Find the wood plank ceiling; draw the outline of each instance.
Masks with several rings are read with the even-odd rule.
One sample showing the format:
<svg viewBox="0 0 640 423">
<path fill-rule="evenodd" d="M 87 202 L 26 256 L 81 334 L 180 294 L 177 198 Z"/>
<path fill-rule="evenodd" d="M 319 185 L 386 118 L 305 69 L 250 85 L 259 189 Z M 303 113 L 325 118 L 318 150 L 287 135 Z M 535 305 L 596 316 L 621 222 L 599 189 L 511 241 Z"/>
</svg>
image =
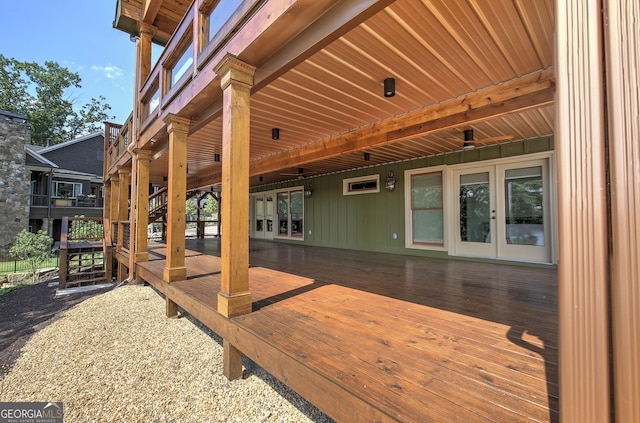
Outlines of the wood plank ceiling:
<svg viewBox="0 0 640 423">
<path fill-rule="evenodd" d="M 550 67 L 553 62 L 553 0 L 398 0 L 251 96 L 251 160 L 255 161 L 322 140 L 455 98 Z M 553 132 L 553 104 L 543 106 L 467 124 L 463 123 L 426 135 L 369 149 L 371 161 L 363 161 L 363 150 L 345 152 L 338 157 L 322 158 L 265 174 L 252 176 L 251 186 L 293 178 L 280 173 L 295 173 L 298 166 L 304 167 L 305 173 L 321 174 L 461 150 L 464 129 L 474 129 L 476 140 L 499 137 L 509 137 L 506 142 L 549 135 Z M 221 153 L 221 121 L 217 118 L 189 137 L 189 178 L 220 175 L 220 164 L 213 161 L 214 153 Z M 396 96 L 389 98 L 383 97 L 383 80 L 389 77 L 396 78 Z M 162 155 L 152 162 L 152 174 L 166 175 L 166 158 Z M 280 140 L 271 140 L 271 128 L 280 128 Z"/>
</svg>

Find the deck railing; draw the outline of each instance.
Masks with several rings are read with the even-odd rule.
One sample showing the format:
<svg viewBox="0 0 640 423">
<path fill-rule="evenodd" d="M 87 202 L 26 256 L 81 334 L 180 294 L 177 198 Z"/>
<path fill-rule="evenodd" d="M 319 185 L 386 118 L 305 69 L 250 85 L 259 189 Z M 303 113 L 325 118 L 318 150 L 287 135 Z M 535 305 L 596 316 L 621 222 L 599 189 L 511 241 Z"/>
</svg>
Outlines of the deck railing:
<svg viewBox="0 0 640 423">
<path fill-rule="evenodd" d="M 142 131 L 153 122 L 184 87 L 199 71 L 227 42 L 248 19 L 264 4 L 267 0 L 223 0 L 219 1 L 203 0 L 192 4 L 183 19 L 165 47 L 163 52 L 146 80 L 141 87 L 136 87 L 139 91 L 138 124 Z M 112 173 L 115 165 L 128 161 L 124 157 L 129 155 L 127 148 L 129 142 L 134 140 L 137 134 L 131 134 L 134 117 L 132 113 L 124 124 L 105 123 L 105 177 Z M 196 57 L 195 61 L 191 58 Z"/>
<path fill-rule="evenodd" d="M 133 121 L 133 116 L 131 113 L 126 122 L 122 125 L 106 122 L 105 125 L 105 168 L 108 169 L 119 163 L 122 157 L 128 154 L 127 148 L 130 141 L 130 131 Z"/>
<path fill-rule="evenodd" d="M 149 196 L 149 220 L 151 223 L 166 213 L 168 191 L 166 187 L 165 187 L 155 192 Z"/>
<path fill-rule="evenodd" d="M 54 207 L 90 208 L 103 208 L 103 199 L 90 196 L 80 196 L 73 198 L 53 198 L 46 194 L 31 194 L 31 198 L 30 205 L 34 207 L 47 207 L 50 205 Z"/>
<path fill-rule="evenodd" d="M 194 2 L 185 14 L 181 23 L 173 34 L 149 76 L 140 89 L 140 127 L 144 128 L 157 118 L 165 107 L 211 58 L 215 54 L 224 46 L 237 30 L 241 26 L 253 15 L 266 0 L 222 0 L 211 6 L 217 2 L 209 1 Z M 197 57 L 196 62 L 191 59 L 181 60 L 185 58 Z M 194 19 L 197 14 L 200 18 Z M 198 10 L 194 12 L 196 5 Z M 193 34 L 199 35 L 194 38 Z M 194 43 L 195 38 L 198 42 Z"/>
</svg>

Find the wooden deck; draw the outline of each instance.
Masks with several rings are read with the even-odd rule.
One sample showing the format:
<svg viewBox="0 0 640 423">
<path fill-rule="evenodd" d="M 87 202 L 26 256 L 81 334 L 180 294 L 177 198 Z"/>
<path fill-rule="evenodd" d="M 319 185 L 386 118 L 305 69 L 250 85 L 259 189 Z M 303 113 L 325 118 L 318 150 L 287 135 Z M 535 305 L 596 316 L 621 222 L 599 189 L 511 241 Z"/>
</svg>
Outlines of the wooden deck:
<svg viewBox="0 0 640 423">
<path fill-rule="evenodd" d="M 162 281 L 164 245 L 150 243 L 149 262 L 138 264 L 138 275 L 279 379 L 338 421 L 433 421 L 558 422 L 557 315 L 557 282 L 555 270 L 330 249 L 252 241 L 250 255 L 250 286 L 253 299 L 253 313 L 229 320 L 216 313 L 217 298 L 220 282 L 219 239 L 187 240 L 187 280 L 167 284 Z"/>
</svg>

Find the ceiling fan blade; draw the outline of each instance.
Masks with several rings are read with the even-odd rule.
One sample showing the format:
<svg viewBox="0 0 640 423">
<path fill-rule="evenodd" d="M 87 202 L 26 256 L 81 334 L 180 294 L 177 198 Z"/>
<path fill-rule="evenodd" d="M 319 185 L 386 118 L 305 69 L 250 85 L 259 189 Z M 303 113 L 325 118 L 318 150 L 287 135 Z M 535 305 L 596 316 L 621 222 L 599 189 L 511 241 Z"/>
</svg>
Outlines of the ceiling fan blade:
<svg viewBox="0 0 640 423">
<path fill-rule="evenodd" d="M 493 142 L 497 142 L 510 140 L 515 137 L 512 135 L 503 135 L 497 136 L 478 139 L 474 139 L 471 133 L 471 138 L 466 140 L 458 138 L 447 138 L 447 140 L 454 142 L 462 142 L 468 145 L 474 144 L 476 145 L 480 145 Z"/>
<path fill-rule="evenodd" d="M 477 144 L 483 144 L 493 142 L 497 142 L 510 140 L 514 138 L 514 136 L 512 135 L 503 135 L 501 136 L 497 136 L 473 140 Z"/>
<path fill-rule="evenodd" d="M 297 173 L 291 172 L 281 172 L 280 175 L 285 176 L 303 176 L 314 175 L 318 173 L 319 172 L 313 171 L 305 171 L 301 169 L 303 168 L 299 168 Z"/>
</svg>

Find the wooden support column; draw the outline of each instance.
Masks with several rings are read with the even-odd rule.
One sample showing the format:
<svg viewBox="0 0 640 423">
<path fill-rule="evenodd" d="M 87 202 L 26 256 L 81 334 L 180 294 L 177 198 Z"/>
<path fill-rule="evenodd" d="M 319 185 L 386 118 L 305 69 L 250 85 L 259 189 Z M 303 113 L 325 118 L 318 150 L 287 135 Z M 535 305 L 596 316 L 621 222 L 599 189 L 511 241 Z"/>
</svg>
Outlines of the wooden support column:
<svg viewBox="0 0 640 423">
<path fill-rule="evenodd" d="M 217 203 L 216 213 L 217 227 L 217 236 L 221 236 L 222 232 L 221 211 L 221 195 L 220 193 L 214 194 L 212 192 L 212 195 L 215 199 Z"/>
<path fill-rule="evenodd" d="M 139 88 L 143 85 L 150 74 L 152 69 L 152 40 L 156 27 L 144 22 L 138 22 L 140 35 L 139 41 L 138 56 L 137 60 L 138 64 L 138 83 L 137 87 Z"/>
<path fill-rule="evenodd" d="M 118 210 L 116 215 L 118 224 L 118 237 L 116 251 L 118 252 L 122 251 L 124 240 L 124 221 L 128 220 L 128 210 L 130 175 L 130 171 L 127 169 L 119 169 L 118 172 L 119 177 L 118 190 Z"/>
<path fill-rule="evenodd" d="M 111 227 L 111 242 L 114 239 L 115 233 L 118 229 L 118 220 L 119 190 L 119 175 L 113 174 L 110 179 L 111 193 L 108 206 L 109 210 L 109 215 Z"/>
<path fill-rule="evenodd" d="M 250 114 L 250 89 L 252 85 L 255 68 L 227 54 L 216 67 L 215 71 L 221 78 L 221 86 L 223 90 L 222 167 L 222 197 L 226 200 L 222 205 L 222 226 L 226 229 L 221 241 L 221 291 L 218 295 L 218 312 L 227 317 L 233 317 L 251 312 L 252 302 L 248 282 L 248 259 L 249 180 Z"/>
<path fill-rule="evenodd" d="M 135 213 L 136 226 L 135 233 L 135 262 L 143 262 L 148 260 L 148 250 L 147 252 L 148 240 L 149 190 L 149 165 L 151 158 L 151 153 L 147 151 L 137 150 L 134 157 L 137 163 L 137 191 L 136 189 L 137 197 Z"/>
<path fill-rule="evenodd" d="M 640 91 L 640 31 L 638 27 L 640 16 L 640 3 L 636 1 L 606 0 L 604 9 L 606 18 L 605 39 L 607 73 L 607 98 L 611 193 L 611 272 L 614 402 L 616 420 L 620 422 L 640 422 L 640 222 L 640 104 L 637 96 Z"/>
<path fill-rule="evenodd" d="M 248 220 L 249 216 L 249 158 L 250 136 L 250 89 L 252 85 L 255 68 L 227 54 L 215 68 L 215 72 L 220 76 L 223 93 L 222 158 L 222 196 L 225 200 L 222 212 L 222 225 L 225 229 L 225 233 L 221 238 L 221 290 L 218 295 L 218 312 L 229 318 L 249 313 L 252 309 L 252 300 L 249 288 L 248 270 L 249 246 Z M 223 370 L 226 377 L 231 381 L 242 377 L 242 353 L 226 339 L 223 339 Z"/>
<path fill-rule="evenodd" d="M 175 115 L 168 115 L 165 119 L 169 136 L 169 157 L 167 211 L 168 225 L 166 248 L 166 263 L 163 276 L 164 281 L 169 282 L 186 279 L 185 256 L 186 203 L 187 134 L 189 129 L 189 120 Z"/>
<path fill-rule="evenodd" d="M 117 247 L 114 244 L 114 239 L 117 235 L 118 225 L 118 214 L 119 192 L 119 174 L 115 174 L 111 176 L 109 184 L 111 188 L 108 203 L 105 203 L 105 214 L 107 213 L 106 209 L 108 208 L 109 222 L 109 237 L 108 242 L 111 247 L 110 251 L 111 257 L 109 261 L 109 267 L 111 267 L 111 275 L 114 276 L 113 261 L 113 254 L 117 251 Z M 115 271 L 117 277 L 117 268 Z"/>
<path fill-rule="evenodd" d="M 103 208 L 103 227 L 104 233 L 103 246 L 104 258 L 105 278 L 107 282 L 111 281 L 113 273 L 113 263 L 112 236 L 111 213 L 111 205 L 113 201 L 112 190 L 112 180 L 108 180 L 104 183 Z"/>
<path fill-rule="evenodd" d="M 129 238 L 128 242 L 129 248 L 128 273 L 127 280 L 131 283 L 134 279 L 136 244 L 135 245 L 136 238 L 136 210 L 138 206 L 137 199 L 138 186 L 137 177 L 138 170 L 137 169 L 138 162 L 131 149 L 132 160 L 131 161 L 130 188 L 129 192 L 130 198 L 129 205 Z"/>
<path fill-rule="evenodd" d="M 118 169 L 119 178 L 119 182 L 118 186 L 119 190 L 118 197 L 118 211 L 117 215 L 118 227 L 118 236 L 116 248 L 117 253 L 121 252 L 123 248 L 125 236 L 124 231 L 124 223 L 128 220 L 129 210 L 129 197 L 130 175 L 129 169 Z M 127 268 L 119 259 L 117 262 L 117 278 L 118 282 L 124 281 L 128 276 Z"/>
<path fill-rule="evenodd" d="M 111 195 L 111 180 L 105 180 L 103 188 L 103 218 L 110 218 L 111 209 L 110 205 L 112 200 Z"/>
<path fill-rule="evenodd" d="M 601 0 L 557 0 L 556 5 L 556 121 L 556 137 L 559 221 L 559 249 L 558 272 L 559 296 L 559 359 L 560 417 L 562 422 L 589 423 L 607 422 L 611 420 L 608 287 L 608 243 L 605 153 L 605 130 Z"/>
</svg>

